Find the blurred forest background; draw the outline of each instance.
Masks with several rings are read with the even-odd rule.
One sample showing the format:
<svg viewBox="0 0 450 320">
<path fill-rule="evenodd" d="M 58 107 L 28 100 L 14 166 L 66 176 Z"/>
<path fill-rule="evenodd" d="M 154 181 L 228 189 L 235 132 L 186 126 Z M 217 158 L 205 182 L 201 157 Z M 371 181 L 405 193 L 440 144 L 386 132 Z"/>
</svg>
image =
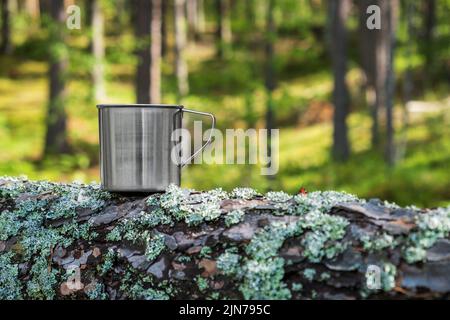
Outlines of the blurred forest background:
<svg viewBox="0 0 450 320">
<path fill-rule="evenodd" d="M 270 179 L 260 175 L 260 167 L 244 165 L 190 165 L 183 173 L 182 185 L 199 189 L 218 187 L 250 186 L 262 191 L 282 189 L 295 194 L 303 185 L 307 190 L 326 189 L 346 190 L 362 197 L 377 197 L 406 205 L 412 204 L 431 207 L 450 203 L 450 21 L 450 0 L 405 1 L 371 0 L 131 0 L 0 0 L 0 175 L 26 175 L 32 179 L 99 181 L 98 128 L 96 103 L 181 103 L 190 108 L 215 113 L 219 128 L 280 128 L 280 171 Z M 381 29 L 369 30 L 365 23 L 374 12 L 366 9 L 374 3 L 380 7 Z M 66 19 L 74 13 L 72 4 L 80 7 L 80 29 L 67 29 Z M 185 125 L 192 128 L 193 116 Z"/>
</svg>

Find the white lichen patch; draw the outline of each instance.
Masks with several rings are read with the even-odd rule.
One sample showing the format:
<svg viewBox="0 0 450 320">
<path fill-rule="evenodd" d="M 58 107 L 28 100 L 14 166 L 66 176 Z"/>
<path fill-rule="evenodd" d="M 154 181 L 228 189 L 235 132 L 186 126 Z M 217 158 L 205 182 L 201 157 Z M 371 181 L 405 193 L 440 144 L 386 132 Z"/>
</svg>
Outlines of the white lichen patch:
<svg viewBox="0 0 450 320">
<path fill-rule="evenodd" d="M 344 217 L 330 215 L 322 212 L 316 209 L 307 213 L 300 218 L 298 223 L 301 228 L 306 230 L 310 230 L 306 235 L 302 241 L 304 248 L 303 255 L 311 262 L 320 262 L 325 257 L 329 259 L 334 257 L 345 250 L 347 244 L 337 241 L 344 237 L 349 222 Z"/>
<path fill-rule="evenodd" d="M 408 263 L 411 263 L 425 260 L 426 256 L 426 249 L 430 248 L 437 240 L 445 238 L 450 234 L 450 206 L 449 207 L 433 210 L 425 214 L 418 215 L 416 218 L 417 231 L 410 233 L 407 240 L 406 244 L 403 249 L 403 256 Z"/>
<path fill-rule="evenodd" d="M 269 191 L 271 192 L 267 192 L 265 196 L 269 201 L 276 203 L 283 203 L 288 201 L 292 199 L 294 197 L 282 191 Z"/>
<path fill-rule="evenodd" d="M 388 248 L 394 248 L 397 244 L 394 237 L 393 236 L 386 233 L 381 233 L 383 234 L 376 234 L 372 236 L 366 235 L 368 234 L 362 235 L 360 239 L 363 244 L 363 248 L 368 251 L 371 252 L 379 251 Z"/>
<path fill-rule="evenodd" d="M 240 187 L 238 188 L 234 188 L 230 194 L 231 198 L 247 200 L 250 200 L 254 198 L 255 197 L 260 195 L 257 191 L 251 188 L 244 188 Z"/>
</svg>

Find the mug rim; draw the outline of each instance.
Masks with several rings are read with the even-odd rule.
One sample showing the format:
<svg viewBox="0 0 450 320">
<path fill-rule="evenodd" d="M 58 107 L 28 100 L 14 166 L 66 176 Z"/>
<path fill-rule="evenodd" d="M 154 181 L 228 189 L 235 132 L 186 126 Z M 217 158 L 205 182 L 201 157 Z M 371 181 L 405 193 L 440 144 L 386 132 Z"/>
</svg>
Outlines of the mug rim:
<svg viewBox="0 0 450 320">
<path fill-rule="evenodd" d="M 131 107 L 140 108 L 144 108 L 148 107 L 155 108 L 165 108 L 178 109 L 182 109 L 185 107 L 181 105 L 169 104 L 99 104 L 96 106 L 98 109 L 109 108 L 121 108 L 119 107 L 126 108 Z"/>
</svg>

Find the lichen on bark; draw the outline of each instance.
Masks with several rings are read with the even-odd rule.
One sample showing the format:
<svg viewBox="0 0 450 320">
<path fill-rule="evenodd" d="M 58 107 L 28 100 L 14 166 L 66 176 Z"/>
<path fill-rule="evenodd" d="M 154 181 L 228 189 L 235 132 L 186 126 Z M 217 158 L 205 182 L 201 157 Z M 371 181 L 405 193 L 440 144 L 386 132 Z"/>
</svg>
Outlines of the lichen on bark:
<svg viewBox="0 0 450 320">
<path fill-rule="evenodd" d="M 346 193 L 332 191 L 293 195 L 278 191 L 263 195 L 250 188 L 237 188 L 228 193 L 220 188 L 202 192 L 171 186 L 164 193 L 139 196 L 105 192 L 96 184 L 63 184 L 7 177 L 0 179 L 0 299 L 276 299 L 296 299 L 427 298 L 448 298 L 450 290 L 450 207 L 424 210 L 413 207 L 404 208 L 375 199 L 365 200 Z"/>
</svg>

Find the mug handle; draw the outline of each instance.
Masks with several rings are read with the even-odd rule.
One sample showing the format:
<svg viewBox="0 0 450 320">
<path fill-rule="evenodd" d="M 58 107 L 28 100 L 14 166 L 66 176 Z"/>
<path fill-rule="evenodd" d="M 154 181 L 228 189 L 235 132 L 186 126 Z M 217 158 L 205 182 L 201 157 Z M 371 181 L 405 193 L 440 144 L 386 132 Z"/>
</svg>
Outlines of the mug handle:
<svg viewBox="0 0 450 320">
<path fill-rule="evenodd" d="M 202 115 L 210 117 L 212 121 L 210 134 L 207 141 L 203 144 L 201 148 L 196 151 L 186 160 L 179 165 L 183 167 L 189 162 L 211 142 L 212 138 L 213 129 L 215 128 L 215 124 L 216 120 L 214 115 L 210 113 L 198 111 L 187 109 L 181 109 L 182 112 L 186 112 L 189 113 Z"/>
</svg>

